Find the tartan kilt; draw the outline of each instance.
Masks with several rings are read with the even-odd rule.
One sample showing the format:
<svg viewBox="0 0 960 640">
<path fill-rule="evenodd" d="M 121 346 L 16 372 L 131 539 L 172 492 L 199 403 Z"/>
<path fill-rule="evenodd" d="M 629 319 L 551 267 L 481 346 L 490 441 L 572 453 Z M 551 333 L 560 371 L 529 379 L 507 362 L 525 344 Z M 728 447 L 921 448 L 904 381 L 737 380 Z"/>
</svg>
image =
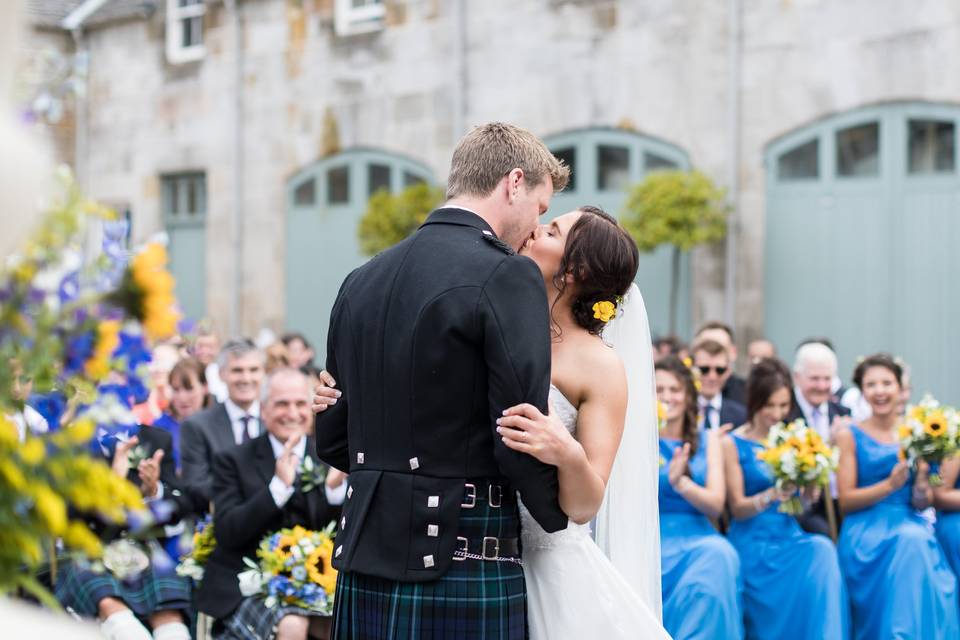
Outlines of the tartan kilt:
<svg viewBox="0 0 960 640">
<path fill-rule="evenodd" d="M 66 607 L 70 607 L 81 617 L 96 618 L 98 614 L 98 602 L 107 596 L 121 599 L 143 622 L 153 613 L 162 610 L 181 610 L 188 621 L 191 615 L 191 597 L 192 587 L 188 579 L 175 575 L 158 575 L 151 566 L 135 578 L 121 581 L 108 571 L 97 572 L 72 560 L 62 564 L 58 571 L 55 596 Z"/>
<path fill-rule="evenodd" d="M 244 598 L 232 614 L 215 625 L 213 635 L 216 640 L 275 640 L 277 627 L 284 616 L 291 615 L 297 615 L 307 617 L 323 617 L 320 613 L 293 606 L 277 606 L 269 609 L 265 604 L 265 598 L 258 596 Z"/>
<path fill-rule="evenodd" d="M 466 559 L 453 562 L 450 569 L 436 581 L 415 583 L 401 582 L 355 573 L 339 572 L 336 588 L 331 638 L 339 640 L 524 640 L 526 636 L 526 591 L 522 567 L 516 563 Z M 461 510 L 458 535 L 474 540 L 486 536 L 519 537 L 519 516 L 515 500 L 504 500 L 501 508 L 490 508 L 486 500 L 477 500 L 476 508 Z"/>
</svg>

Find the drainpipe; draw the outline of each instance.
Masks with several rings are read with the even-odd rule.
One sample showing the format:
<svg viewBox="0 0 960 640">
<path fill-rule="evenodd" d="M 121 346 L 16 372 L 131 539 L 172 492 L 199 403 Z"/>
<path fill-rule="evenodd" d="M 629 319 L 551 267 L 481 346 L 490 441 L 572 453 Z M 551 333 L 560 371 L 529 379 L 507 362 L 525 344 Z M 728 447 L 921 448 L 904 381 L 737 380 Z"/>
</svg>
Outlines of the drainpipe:
<svg viewBox="0 0 960 640">
<path fill-rule="evenodd" d="M 241 336 L 243 269 L 244 220 L 243 176 L 244 172 L 243 122 L 243 68 L 241 19 L 238 0 L 225 0 L 225 5 L 232 27 L 232 42 L 234 54 L 234 90 L 233 94 L 234 110 L 233 133 L 232 200 L 233 244 L 232 248 L 233 262 L 233 281 L 229 328 L 231 337 Z"/>
<path fill-rule="evenodd" d="M 454 145 L 466 131 L 466 103 L 467 81 L 466 56 L 468 45 L 467 37 L 466 0 L 455 0 L 453 4 L 454 38 L 453 118 L 452 122 Z"/>
<path fill-rule="evenodd" d="M 740 193 L 740 160 L 741 113 L 740 92 L 741 51 L 741 17 L 742 13 L 741 0 L 728 0 L 728 98 L 727 102 L 728 114 L 728 150 L 727 167 L 728 171 L 727 182 L 731 210 L 726 238 L 723 319 L 728 324 L 735 327 L 738 236 L 740 228 L 739 219 Z"/>
</svg>

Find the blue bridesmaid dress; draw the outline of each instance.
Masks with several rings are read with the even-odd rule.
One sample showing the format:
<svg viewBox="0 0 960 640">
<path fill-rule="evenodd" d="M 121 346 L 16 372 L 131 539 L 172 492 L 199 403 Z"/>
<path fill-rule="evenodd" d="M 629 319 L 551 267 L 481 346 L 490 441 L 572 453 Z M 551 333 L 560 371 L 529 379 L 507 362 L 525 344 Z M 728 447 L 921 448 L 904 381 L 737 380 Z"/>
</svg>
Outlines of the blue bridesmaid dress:
<svg viewBox="0 0 960 640">
<path fill-rule="evenodd" d="M 845 516 L 839 543 L 839 556 L 852 606 L 852 625 L 855 639 L 908 638 L 913 640 L 960 639 L 957 583 L 931 527 L 911 505 L 913 476 L 904 486 L 872 506 Z M 899 445 L 879 442 L 852 424 L 850 428 L 855 440 L 858 487 L 870 486 L 888 477 L 898 460 Z"/>
<path fill-rule="evenodd" d="M 960 579 L 960 511 L 937 511 L 936 534 L 946 558 L 956 576 Z M 959 476 L 954 488 L 960 488 L 960 478 Z"/>
<path fill-rule="evenodd" d="M 662 571 L 663 625 L 674 640 L 712 640 L 718 638 L 735 640 L 743 638 L 743 629 L 740 596 L 740 560 L 733 546 L 715 530 L 708 519 L 674 490 L 668 479 L 669 464 L 675 450 L 682 446 L 682 441 L 661 438 L 659 446 L 664 463 L 660 468 L 659 495 Z M 696 452 L 689 462 L 691 479 L 703 487 L 707 483 L 707 437 L 702 433 Z"/>
<path fill-rule="evenodd" d="M 834 545 L 829 538 L 803 531 L 794 517 L 778 511 L 778 502 L 774 501 L 766 510 L 749 519 L 732 521 L 728 537 L 739 553 L 744 590 L 743 594 L 746 634 L 747 639 L 794 640 L 844 640 L 849 634 L 848 602 Z M 774 485 L 769 465 L 756 458 L 764 445 L 732 434 L 743 475 L 745 496 L 757 495 Z"/>
</svg>

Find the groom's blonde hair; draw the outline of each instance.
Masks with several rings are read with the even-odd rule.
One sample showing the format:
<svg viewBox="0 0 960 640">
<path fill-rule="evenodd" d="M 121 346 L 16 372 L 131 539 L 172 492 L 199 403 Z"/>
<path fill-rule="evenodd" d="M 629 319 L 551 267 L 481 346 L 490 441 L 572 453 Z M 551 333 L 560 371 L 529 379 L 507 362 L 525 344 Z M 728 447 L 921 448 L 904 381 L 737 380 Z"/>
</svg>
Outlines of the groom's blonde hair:
<svg viewBox="0 0 960 640">
<path fill-rule="evenodd" d="M 541 184 L 547 176 L 551 178 L 554 192 L 558 192 L 565 188 L 569 179 L 569 168 L 551 153 L 541 140 L 526 130 L 504 122 L 492 122 L 475 128 L 462 138 L 454 151 L 448 179 L 446 197 L 450 199 L 463 196 L 484 197 L 490 194 L 505 175 L 517 167 L 523 170 L 527 187 L 531 189 Z"/>
</svg>

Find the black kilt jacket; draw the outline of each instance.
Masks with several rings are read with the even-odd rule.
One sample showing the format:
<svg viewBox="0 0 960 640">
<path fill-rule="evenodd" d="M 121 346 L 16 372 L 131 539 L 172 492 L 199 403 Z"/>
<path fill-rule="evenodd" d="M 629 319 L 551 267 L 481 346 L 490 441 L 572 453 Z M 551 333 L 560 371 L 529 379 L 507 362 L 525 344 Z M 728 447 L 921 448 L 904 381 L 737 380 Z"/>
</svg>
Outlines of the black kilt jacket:
<svg viewBox="0 0 960 640">
<path fill-rule="evenodd" d="M 316 439 L 319 458 L 336 468 L 350 472 L 350 485 L 334 553 L 335 568 L 409 583 L 434 580 L 448 571 L 455 548 L 465 480 L 484 478 L 504 479 L 518 492 L 534 518 L 550 533 L 565 528 L 569 520 L 559 507 L 557 468 L 506 448 L 497 433 L 495 421 L 505 408 L 527 401 L 546 413 L 551 370 L 549 315 L 543 278 L 536 265 L 501 242 L 482 218 L 461 208 L 442 208 L 434 211 L 415 234 L 353 271 L 343 283 L 331 314 L 326 365 L 343 393 L 338 403 L 316 417 Z"/>
</svg>

